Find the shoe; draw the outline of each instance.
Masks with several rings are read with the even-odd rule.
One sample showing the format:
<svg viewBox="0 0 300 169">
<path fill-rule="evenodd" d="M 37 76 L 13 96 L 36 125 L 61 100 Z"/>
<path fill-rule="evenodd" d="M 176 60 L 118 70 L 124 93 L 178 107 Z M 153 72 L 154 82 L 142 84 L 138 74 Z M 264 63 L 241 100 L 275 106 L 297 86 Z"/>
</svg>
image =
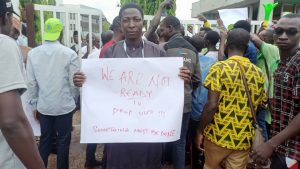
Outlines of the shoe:
<svg viewBox="0 0 300 169">
<path fill-rule="evenodd" d="M 84 164 L 85 168 L 91 168 L 95 167 L 100 166 L 102 165 L 102 161 L 94 160 L 96 161 L 89 162 L 85 162 L 85 166 Z"/>
</svg>

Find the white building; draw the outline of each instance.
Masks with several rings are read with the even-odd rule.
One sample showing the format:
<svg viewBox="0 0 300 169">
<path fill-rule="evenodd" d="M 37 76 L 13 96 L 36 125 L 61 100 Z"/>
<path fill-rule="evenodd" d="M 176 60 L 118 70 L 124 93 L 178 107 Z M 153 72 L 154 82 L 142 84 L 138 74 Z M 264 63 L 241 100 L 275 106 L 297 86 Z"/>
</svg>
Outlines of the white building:
<svg viewBox="0 0 300 169">
<path fill-rule="evenodd" d="M 275 9 L 273 13 L 273 15 L 274 19 L 278 19 L 280 18 L 282 13 L 285 12 L 299 13 L 300 15 L 300 0 L 199 0 L 199 1 L 192 4 L 192 17 L 196 17 L 199 13 L 202 13 L 210 19 L 216 19 L 218 9 L 233 8 L 248 7 L 249 14 L 249 18 L 253 19 L 254 20 L 263 20 L 264 18 L 264 11 L 263 4 L 266 3 L 271 3 L 278 2 L 279 4 Z"/>
</svg>

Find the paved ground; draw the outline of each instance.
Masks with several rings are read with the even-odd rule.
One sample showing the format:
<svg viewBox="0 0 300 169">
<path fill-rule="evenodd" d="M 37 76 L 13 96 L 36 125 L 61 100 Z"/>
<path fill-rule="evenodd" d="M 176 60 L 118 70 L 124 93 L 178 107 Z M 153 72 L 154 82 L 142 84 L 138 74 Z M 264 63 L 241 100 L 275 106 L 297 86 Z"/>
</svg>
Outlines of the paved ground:
<svg viewBox="0 0 300 169">
<path fill-rule="evenodd" d="M 81 113 L 77 112 L 74 114 L 73 121 L 73 126 L 74 128 L 72 133 L 72 137 L 70 151 L 70 169 L 84 169 L 85 155 L 86 144 L 80 144 L 80 114 Z M 56 155 L 51 155 L 49 158 L 49 160 L 48 169 L 56 169 Z M 99 161 L 101 159 L 103 154 L 102 155 L 103 149 L 103 145 L 98 145 L 96 153 L 96 157 Z M 172 167 L 170 166 L 165 166 L 164 169 L 172 169 Z M 101 169 L 101 167 L 98 167 L 94 169 Z"/>
</svg>

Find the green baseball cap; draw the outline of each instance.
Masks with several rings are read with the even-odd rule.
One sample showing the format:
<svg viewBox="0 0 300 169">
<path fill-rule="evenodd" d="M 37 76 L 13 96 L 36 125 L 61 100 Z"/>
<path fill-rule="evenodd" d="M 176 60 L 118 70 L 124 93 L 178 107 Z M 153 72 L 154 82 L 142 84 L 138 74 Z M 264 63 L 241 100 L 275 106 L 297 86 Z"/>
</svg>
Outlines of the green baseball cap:
<svg viewBox="0 0 300 169">
<path fill-rule="evenodd" d="M 61 21 L 59 19 L 55 18 L 50 18 L 45 22 L 44 31 L 44 39 L 47 41 L 54 41 L 58 40 L 58 39 L 60 36 L 61 32 L 63 29 L 63 25 Z"/>
</svg>

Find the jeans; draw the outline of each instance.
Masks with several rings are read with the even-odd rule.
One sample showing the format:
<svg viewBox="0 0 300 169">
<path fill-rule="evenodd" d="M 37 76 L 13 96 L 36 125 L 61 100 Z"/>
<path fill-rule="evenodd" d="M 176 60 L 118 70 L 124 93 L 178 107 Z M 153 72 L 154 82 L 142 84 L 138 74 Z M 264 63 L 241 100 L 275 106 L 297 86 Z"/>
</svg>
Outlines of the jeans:
<svg viewBox="0 0 300 169">
<path fill-rule="evenodd" d="M 86 151 L 86 163 L 92 163 L 96 161 L 95 154 L 97 146 L 97 144 L 87 144 Z"/>
<path fill-rule="evenodd" d="M 262 108 L 258 110 L 256 116 L 258 123 L 259 127 L 263 128 L 262 129 L 262 134 L 266 142 L 268 139 L 268 135 L 266 123 L 265 118 L 266 114 L 266 110 Z"/>
<path fill-rule="evenodd" d="M 173 168 L 176 169 L 185 169 L 185 155 L 186 139 L 189 123 L 190 117 L 190 113 L 184 113 L 183 115 L 181 131 L 180 139 L 175 142 L 173 142 L 172 147 L 172 154 Z"/>
<path fill-rule="evenodd" d="M 39 151 L 43 161 L 46 167 L 48 162 L 48 157 L 51 151 L 51 147 L 54 135 L 52 134 L 56 133 L 57 135 L 56 140 L 57 144 L 56 149 L 57 147 L 57 169 L 68 169 L 69 167 L 69 149 L 70 145 L 71 137 L 72 122 L 73 112 L 67 114 L 58 116 L 50 116 L 41 114 L 40 117 L 41 134 L 40 141 Z"/>
</svg>

